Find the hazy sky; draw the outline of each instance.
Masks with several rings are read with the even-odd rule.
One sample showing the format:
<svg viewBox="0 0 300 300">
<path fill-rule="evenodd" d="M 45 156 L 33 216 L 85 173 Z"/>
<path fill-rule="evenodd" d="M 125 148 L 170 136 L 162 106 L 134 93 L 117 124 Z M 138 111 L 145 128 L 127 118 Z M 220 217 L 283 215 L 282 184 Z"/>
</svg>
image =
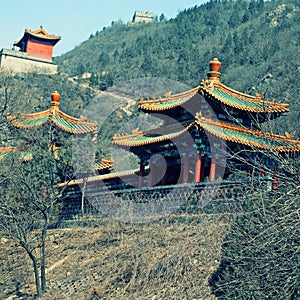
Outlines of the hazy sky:
<svg viewBox="0 0 300 300">
<path fill-rule="evenodd" d="M 62 39 L 54 48 L 54 57 L 71 50 L 85 40 L 89 38 L 90 34 L 97 31 L 101 31 L 104 26 L 109 26 L 112 21 L 121 20 L 126 23 L 132 19 L 135 10 L 152 12 L 159 16 L 163 13 L 167 19 L 174 18 L 178 13 L 184 9 L 207 2 L 206 0 L 106 0 L 49 0 L 45 1 L 41 0 L 7 0 L 1 3 L 0 20 L 0 49 L 5 48 L 12 49 L 13 42 L 20 39 L 23 35 L 25 28 L 36 30 L 41 24 L 50 34 L 61 35 Z"/>
</svg>

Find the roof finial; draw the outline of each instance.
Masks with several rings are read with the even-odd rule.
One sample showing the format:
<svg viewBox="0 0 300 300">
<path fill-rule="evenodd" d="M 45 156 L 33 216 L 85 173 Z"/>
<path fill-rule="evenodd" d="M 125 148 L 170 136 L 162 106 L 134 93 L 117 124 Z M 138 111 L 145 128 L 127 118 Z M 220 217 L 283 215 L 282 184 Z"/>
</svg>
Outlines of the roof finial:
<svg viewBox="0 0 300 300">
<path fill-rule="evenodd" d="M 54 91 L 51 95 L 51 100 L 55 102 L 59 102 L 60 98 L 60 94 L 56 91 Z"/>
<path fill-rule="evenodd" d="M 219 58 L 213 58 L 209 63 L 209 72 L 207 74 L 209 80 L 211 80 L 220 81 L 221 72 L 220 74 L 221 62 L 217 59 Z"/>
<path fill-rule="evenodd" d="M 54 91 L 51 95 L 51 107 L 59 107 L 60 95 L 57 91 Z"/>
</svg>

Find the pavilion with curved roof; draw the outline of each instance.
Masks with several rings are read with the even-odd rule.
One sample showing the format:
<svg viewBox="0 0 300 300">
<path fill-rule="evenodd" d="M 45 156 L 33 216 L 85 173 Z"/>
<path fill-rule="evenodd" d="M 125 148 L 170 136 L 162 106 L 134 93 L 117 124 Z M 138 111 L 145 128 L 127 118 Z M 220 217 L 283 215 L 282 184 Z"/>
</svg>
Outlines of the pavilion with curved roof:
<svg viewBox="0 0 300 300">
<path fill-rule="evenodd" d="M 97 142 L 98 126 L 97 122 L 88 120 L 84 117 L 77 118 L 69 115 L 60 110 L 60 94 L 56 91 L 51 94 L 50 107 L 44 111 L 27 114 L 21 113 L 17 115 L 7 115 L 7 122 L 16 128 L 25 129 L 37 128 L 48 125 L 55 127 L 60 131 L 68 135 L 74 135 L 81 136 L 90 135 L 93 142 Z M 113 168 L 113 161 L 107 158 L 103 158 L 99 160 L 96 160 L 94 164 L 94 170 L 101 174 L 109 173 Z M 52 143 L 50 140 L 51 147 L 56 151 L 54 151 L 58 157 L 59 147 L 56 141 Z"/>
<path fill-rule="evenodd" d="M 165 121 L 158 129 L 145 132 L 134 130 L 131 134 L 117 133 L 113 138 L 113 144 L 136 154 L 140 160 L 140 174 L 146 180 L 140 180 L 139 186 L 151 185 L 154 181 L 160 184 L 168 184 L 193 182 L 200 182 L 207 178 L 212 181 L 216 180 L 218 176 L 225 177 L 229 175 L 229 171 L 226 167 L 226 163 L 229 153 L 237 153 L 243 149 L 251 151 L 254 160 L 260 160 L 263 165 L 268 162 L 263 157 L 263 151 L 275 151 L 281 153 L 300 152 L 300 141 L 292 139 L 288 133 L 282 136 L 277 134 L 262 132 L 261 123 L 289 114 L 289 105 L 284 103 L 278 103 L 265 99 L 259 93 L 254 96 L 237 91 L 221 83 L 220 62 L 216 57 L 209 64 L 208 78 L 202 81 L 199 86 L 185 92 L 173 95 L 170 91 L 163 97 L 152 99 L 140 99 L 139 110 L 152 114 Z M 166 159 L 167 169 L 165 174 L 157 174 L 160 168 L 159 163 L 151 160 L 153 154 L 158 154 Z M 264 165 L 269 169 L 277 169 L 274 165 Z M 220 164 L 223 156 L 223 171 L 217 171 L 222 169 Z M 154 180 L 153 176 L 161 176 Z"/>
</svg>

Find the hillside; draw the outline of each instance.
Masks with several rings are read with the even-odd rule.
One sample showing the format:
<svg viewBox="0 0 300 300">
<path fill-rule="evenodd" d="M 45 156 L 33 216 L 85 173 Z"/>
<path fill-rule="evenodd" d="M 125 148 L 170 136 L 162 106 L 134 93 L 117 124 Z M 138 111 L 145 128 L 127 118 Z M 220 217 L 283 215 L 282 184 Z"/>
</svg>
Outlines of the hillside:
<svg viewBox="0 0 300 300">
<path fill-rule="evenodd" d="M 297 83 L 299 79 L 300 61 L 294 58 L 299 57 L 300 37 L 300 5 L 298 0 L 265 1 L 211 1 L 205 4 L 183 11 L 175 18 L 168 21 L 131 26 L 118 22 L 109 27 L 97 32 L 75 49 L 56 59 L 60 72 L 71 77 L 76 76 L 80 79 L 82 74 L 88 72 L 92 78 L 85 80 L 91 87 L 98 89 L 105 89 L 136 78 L 153 77 L 160 77 L 178 81 L 192 87 L 196 86 L 206 75 L 208 63 L 213 57 L 218 57 L 222 63 L 222 82 L 238 90 L 253 94 L 259 92 L 269 99 L 289 103 L 291 108 L 292 116 L 285 120 L 279 121 L 279 126 L 283 121 L 287 129 L 297 134 L 294 124 L 299 122 L 300 87 Z"/>
<path fill-rule="evenodd" d="M 43 299 L 59 300 L 72 299 L 85 299 L 89 300 L 104 299 L 184 299 L 188 297 L 199 299 L 216 299 L 211 293 L 208 284 L 209 277 L 216 268 L 220 259 L 222 238 L 227 229 L 228 221 L 224 218 L 217 219 L 203 215 L 199 216 L 172 217 L 155 223 L 137 224 L 128 225 L 115 221 L 104 219 L 79 222 L 90 226 L 96 225 L 96 228 L 86 228 L 78 227 L 50 230 L 48 241 L 47 275 L 49 279 L 48 286 L 49 291 Z M 3 262 L 0 268 L 0 298 L 8 300 L 17 299 L 34 299 L 30 295 L 35 292 L 30 270 L 31 263 L 22 254 L 23 249 L 19 248 L 10 240 L 1 239 L 1 246 L 0 257 Z M 13 260 L 6 260 L 8 254 Z"/>
<path fill-rule="evenodd" d="M 280 90 L 275 88 L 276 84 L 283 80 L 288 82 L 299 66 L 299 62 L 294 60 L 299 50 L 299 32 L 300 6 L 298 0 L 264 2 L 260 1 L 236 1 L 213 1 L 182 12 L 174 19 L 163 22 L 133 26 L 118 23 L 102 30 L 73 50 L 60 57 L 56 58 L 60 71 L 71 76 L 78 76 L 85 72 L 92 73 L 91 84 L 97 86 L 110 86 L 130 79 L 148 76 L 162 77 L 180 81 L 194 86 L 206 75 L 208 61 L 213 57 L 217 57 L 223 62 L 222 71 L 224 75 L 223 80 L 242 90 L 246 90 L 261 84 L 262 92 L 270 93 L 269 97 L 275 96 Z M 263 81 L 267 74 L 270 78 L 267 91 Z"/>
</svg>

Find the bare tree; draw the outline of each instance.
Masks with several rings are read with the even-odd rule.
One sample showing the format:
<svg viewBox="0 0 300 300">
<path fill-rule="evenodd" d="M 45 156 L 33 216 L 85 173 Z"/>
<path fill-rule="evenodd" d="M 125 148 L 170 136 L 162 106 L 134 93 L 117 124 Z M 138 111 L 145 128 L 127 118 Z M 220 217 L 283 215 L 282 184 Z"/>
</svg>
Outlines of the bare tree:
<svg viewBox="0 0 300 300">
<path fill-rule="evenodd" d="M 300 279 L 299 275 L 300 267 L 300 220 L 299 216 L 300 198 L 300 178 L 299 151 L 277 151 L 270 146 L 266 149 L 261 149 L 248 147 L 229 153 L 229 159 L 241 162 L 246 169 L 240 170 L 232 168 L 235 177 L 249 179 L 249 188 L 238 201 L 240 210 L 233 213 L 233 224 L 229 233 L 224 240 L 223 245 L 222 259 L 218 269 L 210 279 L 210 283 L 213 293 L 220 299 L 300 299 Z M 267 123 L 268 129 L 272 131 L 272 123 Z M 286 133 L 287 141 L 292 138 L 289 133 Z"/>
<path fill-rule="evenodd" d="M 69 181 L 66 177 L 69 171 L 69 165 L 63 159 L 57 159 L 49 145 L 49 140 L 47 134 L 42 130 L 33 130 L 29 132 L 22 133 L 22 137 L 18 134 L 19 150 L 12 153 L 1 162 L 0 187 L 1 192 L 0 203 L 0 229 L 2 233 L 11 239 L 15 240 L 25 251 L 32 261 L 37 295 L 42 296 L 46 290 L 46 254 L 45 250 L 47 231 L 51 223 L 57 221 L 57 215 L 59 211 L 62 190 L 56 189 L 55 185 L 62 181 Z M 22 149 L 21 143 L 23 146 L 25 141 L 26 147 Z"/>
</svg>

